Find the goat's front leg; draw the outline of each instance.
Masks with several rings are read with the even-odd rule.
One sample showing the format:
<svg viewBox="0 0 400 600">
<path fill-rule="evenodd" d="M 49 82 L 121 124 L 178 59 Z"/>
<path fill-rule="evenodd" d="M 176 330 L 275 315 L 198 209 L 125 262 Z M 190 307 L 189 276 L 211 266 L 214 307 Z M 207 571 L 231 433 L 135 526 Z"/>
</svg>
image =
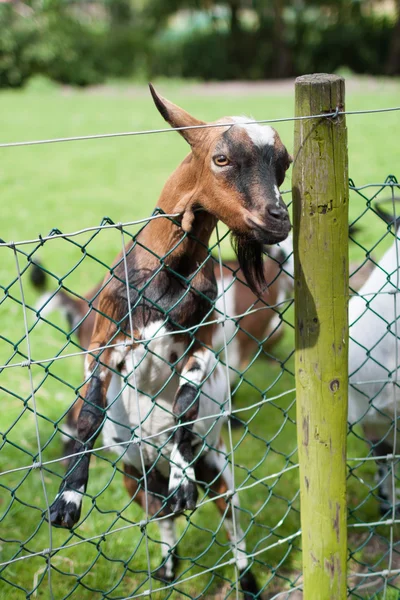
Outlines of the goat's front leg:
<svg viewBox="0 0 400 600">
<path fill-rule="evenodd" d="M 173 436 L 173 447 L 170 458 L 171 462 L 169 484 L 169 494 L 172 495 L 171 502 L 171 509 L 175 512 L 195 509 L 198 495 L 197 487 L 195 482 L 193 442 L 193 423 L 198 417 L 201 384 L 208 374 L 211 352 L 208 347 L 196 342 L 182 370 L 178 389 L 173 407 L 173 412 L 178 426 Z"/>
<path fill-rule="evenodd" d="M 71 449 L 71 454 L 77 454 L 69 459 L 67 472 L 60 486 L 59 491 L 50 509 L 51 524 L 67 528 L 71 528 L 79 521 L 81 510 L 83 494 L 86 490 L 90 457 L 90 451 L 93 447 L 102 427 L 104 419 L 104 410 L 106 406 L 106 395 L 111 377 L 111 372 L 108 368 L 106 362 L 110 360 L 112 351 L 107 349 L 101 356 L 100 362 L 88 355 L 87 357 L 90 361 L 86 370 L 90 379 L 84 386 L 82 395 L 83 399 L 82 407 L 77 422 L 77 437 Z M 92 347 L 99 347 L 99 344 L 92 344 Z"/>
</svg>

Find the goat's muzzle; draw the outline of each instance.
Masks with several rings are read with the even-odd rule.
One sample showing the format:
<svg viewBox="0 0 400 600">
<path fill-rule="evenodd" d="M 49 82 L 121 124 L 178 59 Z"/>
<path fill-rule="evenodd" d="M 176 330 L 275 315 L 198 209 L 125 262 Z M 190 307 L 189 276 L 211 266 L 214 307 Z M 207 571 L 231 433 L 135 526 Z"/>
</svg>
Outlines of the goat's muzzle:
<svg viewBox="0 0 400 600">
<path fill-rule="evenodd" d="M 248 224 L 251 229 L 251 234 L 254 240 L 265 244 L 270 245 L 281 242 L 286 239 L 290 231 L 291 227 L 289 216 L 286 207 L 278 206 L 268 208 L 264 219 L 262 220 L 253 215 L 248 217 Z"/>
<path fill-rule="evenodd" d="M 272 245 L 283 241 L 287 238 L 291 228 L 289 217 L 286 207 L 282 206 L 268 207 L 264 219 L 262 220 L 254 214 L 248 213 L 245 218 L 246 223 L 248 228 L 248 232 L 238 232 L 232 231 L 232 242 L 245 278 L 251 290 L 257 295 L 261 294 L 266 288 L 267 284 L 264 271 L 264 245 Z"/>
</svg>

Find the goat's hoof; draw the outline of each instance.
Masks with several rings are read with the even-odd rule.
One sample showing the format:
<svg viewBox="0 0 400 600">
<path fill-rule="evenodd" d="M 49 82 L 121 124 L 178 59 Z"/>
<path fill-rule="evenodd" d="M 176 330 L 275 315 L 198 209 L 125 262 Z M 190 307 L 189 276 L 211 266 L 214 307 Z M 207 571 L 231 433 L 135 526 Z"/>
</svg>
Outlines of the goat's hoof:
<svg viewBox="0 0 400 600">
<path fill-rule="evenodd" d="M 195 482 L 189 480 L 185 480 L 176 490 L 173 494 L 171 501 L 171 509 L 174 513 L 178 513 L 182 512 L 186 510 L 195 510 L 198 496 L 198 491 Z"/>
<path fill-rule="evenodd" d="M 240 583 L 243 594 L 244 600 L 257 600 L 255 599 L 261 600 L 260 591 L 255 578 L 253 574 L 250 569 L 239 574 Z"/>
<path fill-rule="evenodd" d="M 81 496 L 78 492 L 68 491 L 67 492 L 63 492 L 58 495 L 50 508 L 50 521 L 52 525 L 71 529 L 79 520 L 81 512 Z M 80 497 L 75 499 L 75 495 Z"/>
</svg>

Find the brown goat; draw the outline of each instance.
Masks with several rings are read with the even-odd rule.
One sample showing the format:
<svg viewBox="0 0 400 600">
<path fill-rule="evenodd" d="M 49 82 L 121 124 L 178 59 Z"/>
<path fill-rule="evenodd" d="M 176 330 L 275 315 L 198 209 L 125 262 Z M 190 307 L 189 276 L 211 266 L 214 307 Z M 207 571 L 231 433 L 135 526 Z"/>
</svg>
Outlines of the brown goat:
<svg viewBox="0 0 400 600">
<path fill-rule="evenodd" d="M 290 231 L 288 212 L 278 191 L 291 160 L 276 131 L 239 118 L 223 118 L 210 127 L 160 96 L 151 88 L 155 104 L 166 121 L 176 128 L 191 146 L 191 152 L 170 177 L 161 194 L 158 205 L 165 214 L 180 214 L 180 223 L 165 217 L 150 220 L 118 258 L 102 287 L 85 366 L 86 380 L 82 390 L 82 405 L 77 422 L 77 433 L 67 471 L 50 511 L 52 524 L 70 528 L 79 521 L 83 496 L 88 482 L 90 453 L 102 428 L 106 445 L 113 446 L 125 466 L 125 484 L 130 494 L 142 505 L 148 504 L 150 514 L 167 517 L 159 521 L 162 538 L 163 562 L 158 574 L 164 580 L 175 579 L 173 553 L 176 544 L 172 518 L 185 510 L 195 510 L 198 495 L 197 482 L 210 494 L 219 496 L 217 503 L 233 547 L 241 586 L 246 600 L 257 597 L 259 590 L 249 567 L 244 536 L 239 524 L 239 501 L 220 434 L 229 396 L 225 370 L 212 353 L 213 325 L 201 325 L 212 312 L 217 293 L 213 262 L 208 252 L 209 239 L 219 219 L 232 231 L 240 267 L 249 286 L 258 294 L 265 285 L 263 247 L 284 240 Z M 145 477 L 148 494 L 146 499 L 142 483 Z M 234 494 L 229 502 L 226 496 L 231 489 Z"/>
</svg>

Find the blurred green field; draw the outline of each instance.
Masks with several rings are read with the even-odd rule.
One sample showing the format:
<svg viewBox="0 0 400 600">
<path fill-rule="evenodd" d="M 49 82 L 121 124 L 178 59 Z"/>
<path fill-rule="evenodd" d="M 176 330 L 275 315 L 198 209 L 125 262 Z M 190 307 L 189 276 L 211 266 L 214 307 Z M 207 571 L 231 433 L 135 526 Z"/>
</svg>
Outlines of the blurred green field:
<svg viewBox="0 0 400 600">
<path fill-rule="evenodd" d="M 0 181 L 2 216 L 0 223 L 0 239 L 17 241 L 47 234 L 54 227 L 66 233 L 99 224 L 105 215 L 120 223 L 150 216 L 164 182 L 188 151 L 184 141 L 174 132 L 155 135 L 115 138 L 13 148 L 0 148 Z M 97 536 L 93 541 L 59 551 L 52 560 L 51 581 L 54 598 L 124 598 L 146 591 L 146 546 L 138 526 L 127 526 L 143 519 L 143 512 L 130 501 L 123 487 L 120 469 L 112 454 L 99 452 L 92 462 L 88 494 L 83 506 L 83 522 L 71 533 L 53 529 L 51 535 L 42 515 L 46 506 L 39 470 L 13 472 L 0 476 L 0 562 Z M 242 414 L 249 421 L 246 430 L 234 431 L 236 484 L 248 485 L 260 478 L 270 477 L 261 484 L 240 493 L 248 551 L 253 554 L 297 532 L 300 527 L 297 468 L 276 477 L 272 475 L 296 463 L 294 392 Z M 81 91 L 58 88 L 40 91 L 3 92 L 0 96 L 1 142 L 19 141 L 157 128 L 165 126 L 145 89 L 117 88 Z M 59 283 L 82 294 L 103 276 L 106 268 L 99 261 L 109 265 L 121 247 L 121 233 L 114 230 L 83 234 L 70 240 L 53 240 L 38 249 L 35 243 L 20 248 L 17 254 L 22 271 L 32 251 L 54 275 L 53 288 Z M 348 116 L 350 175 L 358 185 L 383 181 L 390 172 L 398 176 L 398 112 Z M 223 88 L 181 86 L 161 82 L 158 91 L 203 120 L 214 120 L 224 115 L 246 114 L 258 119 L 277 119 L 293 115 L 293 92 L 284 88 L 267 95 L 223 92 Z M 0 384 L 2 401 L 0 471 L 28 466 L 38 456 L 28 370 L 10 367 L 1 371 Z M 32 368 L 44 461 L 60 457 L 61 439 L 57 429 L 82 380 L 81 357 L 72 357 Z M 179 519 L 181 580 L 232 557 L 215 506 L 207 504 L 188 518 Z M 14 251 L 1 247 L 0 282 L 4 292 L 0 306 L 0 364 L 20 362 L 27 352 Z M 284 338 L 274 350 L 276 361 L 257 360 L 245 377 L 252 385 L 243 383 L 235 395 L 236 405 L 243 407 L 294 388 L 292 327 L 287 326 Z M 256 556 L 255 568 L 267 598 L 295 583 L 301 571 L 300 537 L 296 537 Z M 42 555 L 8 565 L 0 573 L 0 599 L 50 598 L 49 584 Z M 227 565 L 177 586 L 175 592 L 152 593 L 152 598 L 235 598 L 230 586 L 234 569 Z M 377 502 L 372 496 L 374 469 L 372 463 L 358 467 L 349 481 L 349 507 L 353 510 L 352 521 L 377 521 Z M 41 323 L 30 334 L 32 359 L 36 360 L 77 351 L 73 336 L 68 340 L 62 332 L 67 326 L 60 315 L 51 315 L 57 328 Z M 367 81 L 352 85 L 347 97 L 347 110 L 359 110 L 398 105 L 400 85 L 384 81 L 371 84 Z M 356 237 L 361 246 L 351 245 L 351 260 L 361 261 L 367 248 L 378 259 L 388 242 L 374 246 L 387 230 L 370 211 L 360 221 Z M 56 493 L 64 467 L 57 462 L 46 467 L 44 481 L 50 502 Z M 350 570 L 367 559 L 367 532 L 351 534 L 351 544 L 355 551 Z M 293 148 L 293 122 L 275 125 L 290 152 Z M 350 456 L 365 456 L 367 446 L 352 434 L 349 439 Z M 365 210 L 365 200 L 352 193 L 350 208 L 351 221 Z M 389 529 L 380 528 L 380 568 L 387 566 L 386 538 Z M 22 277 L 26 302 L 32 308 L 36 299 L 25 272 Z M 160 544 L 150 542 L 151 568 L 160 565 Z M 156 525 L 148 528 L 151 540 L 159 540 Z M 361 590 L 356 598 L 380 597 Z M 34 310 L 28 310 L 29 327 L 35 323 Z M 102 538 L 103 532 L 126 528 Z M 226 243 L 223 256 L 233 256 Z M 290 173 L 283 188 L 290 189 Z M 290 310 L 284 317 L 293 320 Z"/>
</svg>

